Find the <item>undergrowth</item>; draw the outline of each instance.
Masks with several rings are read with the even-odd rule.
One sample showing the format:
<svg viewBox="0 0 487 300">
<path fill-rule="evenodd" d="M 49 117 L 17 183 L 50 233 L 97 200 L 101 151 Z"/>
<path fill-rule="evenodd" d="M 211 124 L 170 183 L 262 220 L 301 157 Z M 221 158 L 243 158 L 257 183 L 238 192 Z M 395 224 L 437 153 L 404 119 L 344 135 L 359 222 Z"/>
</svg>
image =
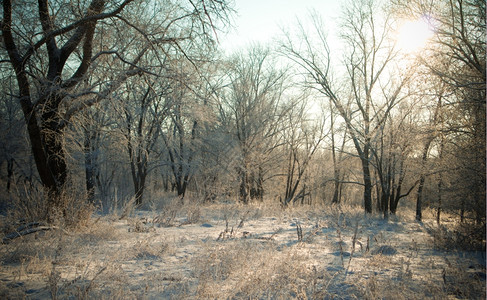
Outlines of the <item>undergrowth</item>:
<svg viewBox="0 0 487 300">
<path fill-rule="evenodd" d="M 407 217 L 395 216 L 386 222 L 379 215 L 365 216 L 361 208 L 344 206 L 302 206 L 283 209 L 278 206 L 262 204 L 242 205 L 235 203 L 202 204 L 191 200 L 184 202 L 174 198 L 154 211 L 128 213 L 122 220 L 119 215 L 96 216 L 73 205 L 70 220 L 79 220 L 78 225 L 39 232 L 17 238 L 0 248 L 0 298 L 73 299 L 127 299 L 150 298 L 185 299 L 421 299 L 442 299 L 450 297 L 476 299 L 485 299 L 485 264 L 475 264 L 448 251 L 442 252 L 432 250 L 465 249 L 478 249 L 479 245 L 468 239 L 477 240 L 483 230 L 474 226 L 443 227 L 424 227 Z M 17 212 L 3 219 L 4 223 L 13 216 L 19 216 Z M 31 221 L 36 215 L 26 215 Z"/>
<path fill-rule="evenodd" d="M 486 251 L 486 228 L 485 224 L 481 224 L 461 223 L 459 222 L 452 225 L 442 225 L 430 228 L 434 239 L 434 248 L 442 250 L 452 250 L 475 251 Z"/>
</svg>

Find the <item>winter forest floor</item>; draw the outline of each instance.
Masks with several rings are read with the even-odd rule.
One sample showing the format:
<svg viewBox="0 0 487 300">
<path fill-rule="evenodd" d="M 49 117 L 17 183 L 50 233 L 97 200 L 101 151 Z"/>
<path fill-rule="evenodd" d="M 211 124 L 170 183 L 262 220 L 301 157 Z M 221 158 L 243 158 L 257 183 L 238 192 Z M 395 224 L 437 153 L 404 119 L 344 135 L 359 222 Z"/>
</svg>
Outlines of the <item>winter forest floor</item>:
<svg viewBox="0 0 487 300">
<path fill-rule="evenodd" d="M 365 216 L 360 208 L 300 207 L 283 210 L 278 206 L 266 205 L 241 205 L 222 203 L 205 205 L 172 205 L 163 210 L 143 210 L 130 213 L 128 217 L 120 219 L 120 214 L 93 215 L 88 224 L 76 230 L 49 230 L 27 235 L 0 246 L 0 298 L 5 299 L 217 299 L 290 299 L 485 299 L 485 252 L 449 250 L 439 245 L 445 241 L 432 218 L 420 223 L 414 221 L 413 213 L 404 211 L 386 221 L 377 215 Z"/>
</svg>

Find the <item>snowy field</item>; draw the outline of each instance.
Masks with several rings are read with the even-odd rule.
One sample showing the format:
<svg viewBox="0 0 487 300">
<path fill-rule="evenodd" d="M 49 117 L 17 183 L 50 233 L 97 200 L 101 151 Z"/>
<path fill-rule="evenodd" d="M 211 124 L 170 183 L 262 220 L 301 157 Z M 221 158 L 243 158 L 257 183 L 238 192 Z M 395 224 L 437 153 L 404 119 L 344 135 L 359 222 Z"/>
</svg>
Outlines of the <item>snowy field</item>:
<svg viewBox="0 0 487 300">
<path fill-rule="evenodd" d="M 364 216 L 361 208 L 301 207 L 282 210 L 279 206 L 222 204 L 200 206 L 174 204 L 162 210 L 136 211 L 121 219 L 121 213 L 92 217 L 88 224 L 76 230 L 49 230 L 23 236 L 1 246 L 0 299 L 270 299 L 485 299 L 485 252 L 449 250 L 445 246 L 445 237 L 440 234 L 432 216 L 423 223 L 414 222 L 413 213 L 402 212 L 386 221 L 377 215 Z"/>
</svg>

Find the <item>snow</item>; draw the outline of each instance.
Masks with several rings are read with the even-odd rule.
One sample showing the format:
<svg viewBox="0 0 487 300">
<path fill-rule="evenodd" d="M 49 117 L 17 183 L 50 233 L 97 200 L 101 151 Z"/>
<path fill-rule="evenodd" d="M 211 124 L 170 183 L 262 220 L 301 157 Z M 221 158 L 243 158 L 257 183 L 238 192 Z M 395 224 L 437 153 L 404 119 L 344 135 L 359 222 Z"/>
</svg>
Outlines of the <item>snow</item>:
<svg viewBox="0 0 487 300">
<path fill-rule="evenodd" d="M 414 298 L 462 298 L 485 299 L 485 252 L 442 251 L 434 248 L 434 239 L 431 233 L 432 222 L 419 223 L 406 216 L 392 216 L 388 222 L 377 216 L 365 216 L 360 208 L 297 207 L 283 210 L 278 207 L 228 204 L 214 204 L 201 207 L 199 221 L 188 224 L 184 209 L 179 211 L 169 228 L 154 221 L 161 211 L 138 211 L 129 218 L 121 220 L 112 215 L 94 217 L 91 225 L 74 232 L 50 231 L 23 237 L 1 246 L 0 297 L 47 299 L 54 293 L 60 298 L 83 297 L 102 299 L 154 299 L 169 298 L 180 299 L 209 298 L 213 299 L 236 298 L 383 298 L 387 299 Z M 302 229 L 302 239 L 298 240 L 298 228 Z"/>
</svg>

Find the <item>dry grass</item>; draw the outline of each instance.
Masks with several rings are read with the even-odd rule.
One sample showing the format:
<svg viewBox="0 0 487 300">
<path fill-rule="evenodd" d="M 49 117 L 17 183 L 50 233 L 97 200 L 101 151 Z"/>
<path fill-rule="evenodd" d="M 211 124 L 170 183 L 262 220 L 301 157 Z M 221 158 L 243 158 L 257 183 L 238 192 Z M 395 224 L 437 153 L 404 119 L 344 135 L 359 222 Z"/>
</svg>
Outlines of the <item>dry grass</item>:
<svg viewBox="0 0 487 300">
<path fill-rule="evenodd" d="M 317 266 L 307 264 L 307 256 L 294 249 L 287 249 L 277 252 L 273 243 L 248 240 L 241 241 L 235 240 L 224 244 L 219 244 L 207 249 L 201 256 L 195 258 L 194 269 L 194 274 L 199 283 L 196 293 L 197 298 L 214 299 L 230 298 L 235 299 L 274 299 L 305 298 L 309 295 L 318 295 L 318 288 L 323 286 L 322 281 L 325 276 L 317 271 Z M 317 285 L 319 280 L 321 284 Z"/>
<path fill-rule="evenodd" d="M 485 299 L 485 251 L 482 260 L 477 258 L 480 253 L 453 251 L 438 247 L 440 239 L 428 227 L 410 220 L 410 214 L 394 216 L 387 222 L 376 216 L 364 216 L 361 208 L 341 206 L 330 207 L 308 206 L 283 209 L 276 205 L 264 203 L 246 206 L 232 203 L 203 205 L 195 201 L 182 202 L 174 198 L 163 206 L 166 210 L 134 211 L 121 220 L 115 215 L 85 218 L 86 222 L 79 226 L 40 232 L 16 239 L 0 248 L 0 298 L 70 299 L 251 299 L 354 299 L 443 299 L 448 298 Z M 219 239 L 220 234 L 227 231 L 227 238 Z"/>
</svg>

